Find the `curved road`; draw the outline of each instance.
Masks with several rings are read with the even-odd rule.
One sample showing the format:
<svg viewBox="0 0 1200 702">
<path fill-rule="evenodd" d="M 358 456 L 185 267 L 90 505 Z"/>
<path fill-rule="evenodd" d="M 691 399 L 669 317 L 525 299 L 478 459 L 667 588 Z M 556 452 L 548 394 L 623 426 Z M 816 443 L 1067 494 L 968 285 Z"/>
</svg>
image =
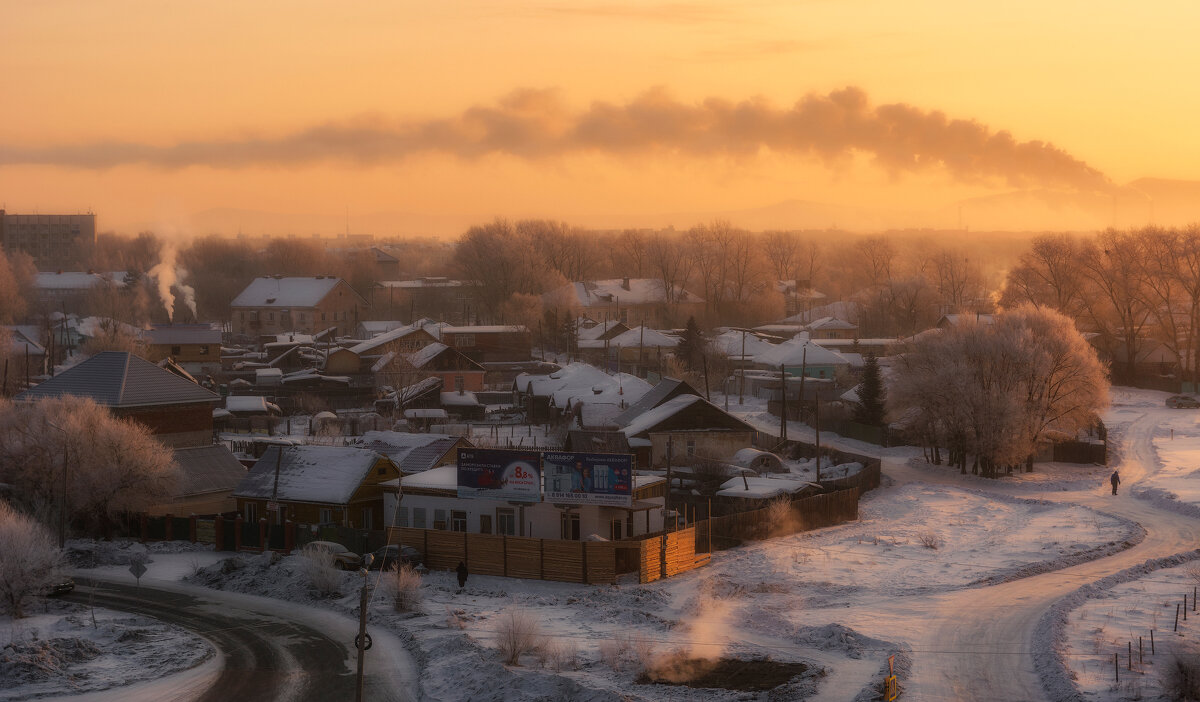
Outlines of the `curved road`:
<svg viewBox="0 0 1200 702">
<path fill-rule="evenodd" d="M 1121 495 L 1113 497 L 1106 482 L 1092 490 L 1039 493 L 1007 491 L 1001 483 L 993 487 L 973 482 L 970 487 L 1023 497 L 1075 503 L 1139 523 L 1148 533 L 1141 543 L 1120 553 L 1061 570 L 989 587 L 957 591 L 934 596 L 929 611 L 935 622 L 924 630 L 924 636 L 911 641 L 915 653 L 912 674 L 904 695 L 910 700 L 995 700 L 1039 702 L 1048 698 L 1034 669 L 1030 648 L 1035 624 L 1054 602 L 1089 583 L 1149 559 L 1172 555 L 1200 546 L 1200 521 L 1159 507 L 1131 496 L 1131 486 L 1156 469 L 1157 462 L 1152 443 L 1154 431 L 1161 421 L 1161 414 L 1149 409 L 1122 432 L 1123 459 L 1119 466 L 1123 480 Z M 954 471 L 918 470 L 901 462 L 884 458 L 884 472 L 898 482 L 924 482 L 963 486 Z"/>
<path fill-rule="evenodd" d="M 86 605 L 93 600 L 96 606 L 145 615 L 189 630 L 208 640 L 220 653 L 219 670 L 203 679 L 210 685 L 201 690 L 194 676 L 181 675 L 176 685 L 169 677 L 156 686 L 142 687 L 121 699 L 192 699 L 215 702 L 234 700 L 326 701 L 355 699 L 355 652 L 349 642 L 357 623 L 334 615 L 300 616 L 305 608 L 265 612 L 259 609 L 263 599 L 222 593 L 134 586 L 80 577 L 76 591 L 64 598 Z M 369 700 L 407 700 L 411 698 L 391 658 L 377 645 L 368 655 L 363 698 Z M 332 637 L 332 631 L 346 636 Z M 410 677 L 407 684 L 415 685 L 415 680 Z"/>
</svg>

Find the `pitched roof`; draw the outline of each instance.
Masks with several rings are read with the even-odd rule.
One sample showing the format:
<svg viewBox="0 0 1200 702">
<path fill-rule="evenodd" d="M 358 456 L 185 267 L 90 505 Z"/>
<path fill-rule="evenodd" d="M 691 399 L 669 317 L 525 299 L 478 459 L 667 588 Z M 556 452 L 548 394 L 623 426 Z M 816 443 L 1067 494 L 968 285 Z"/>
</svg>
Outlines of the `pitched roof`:
<svg viewBox="0 0 1200 702">
<path fill-rule="evenodd" d="M 277 500 L 331 504 L 347 504 L 378 460 L 387 458 L 372 450 L 361 448 L 305 445 L 280 447 L 274 444 L 267 449 L 234 490 L 234 496 L 255 499 L 271 499 L 274 494 Z M 277 460 L 278 464 L 278 488 L 275 492 Z"/>
<path fill-rule="evenodd" d="M 637 417 L 621 430 L 630 439 L 648 433 L 682 412 L 697 405 L 701 405 L 716 413 L 727 428 L 736 428 L 746 430 L 754 430 L 751 426 L 709 402 L 698 396 L 685 394 L 677 396 L 661 405 Z"/>
<path fill-rule="evenodd" d="M 415 368 L 421 368 L 433 360 L 443 352 L 449 349 L 449 347 L 439 342 L 435 342 L 425 346 L 421 349 L 408 355 L 408 362 Z"/>
<path fill-rule="evenodd" d="M 444 434 L 411 433 L 391 431 L 368 431 L 354 444 L 378 452 L 391 458 L 405 474 L 428 470 L 439 463 L 444 456 L 456 446 L 460 438 Z"/>
<path fill-rule="evenodd" d="M 317 306 L 342 280 L 331 276 L 318 276 L 316 277 L 264 277 L 256 278 L 230 303 L 232 307 L 275 307 L 280 308 Z"/>
<path fill-rule="evenodd" d="M 815 320 L 807 325 L 808 329 L 813 330 L 858 330 L 858 325 L 852 323 L 832 316 L 827 316 Z"/>
<path fill-rule="evenodd" d="M 438 336 L 419 322 L 397 327 L 359 343 L 349 348 L 350 351 L 358 355 L 368 354 L 393 341 L 401 339 L 414 333 L 424 331 L 435 338 Z"/>
<path fill-rule="evenodd" d="M 754 362 L 763 365 L 774 367 L 782 365 L 795 366 L 806 364 L 814 366 L 835 365 L 848 365 L 848 360 L 836 352 L 825 348 L 811 341 L 806 334 L 798 334 L 797 336 L 782 343 L 765 350 L 754 357 Z"/>
<path fill-rule="evenodd" d="M 683 394 L 700 395 L 699 391 L 683 380 L 671 378 L 665 378 L 630 405 L 628 409 L 612 419 L 619 426 L 626 426 L 635 418 L 677 396 Z"/>
<path fill-rule="evenodd" d="M 79 364 L 17 395 L 17 400 L 35 400 L 69 395 L 91 398 L 99 404 L 110 407 L 133 407 L 198 403 L 216 403 L 221 399 L 215 393 L 128 352 L 106 351 L 95 355 Z"/>
<path fill-rule="evenodd" d="M 567 287 L 582 307 L 605 306 L 619 302 L 627 305 L 661 303 L 668 303 L 666 288 L 662 280 L 654 278 L 619 278 L 602 280 L 573 282 Z M 703 302 L 703 299 L 676 285 L 673 290 L 673 302 L 681 303 Z"/>
<path fill-rule="evenodd" d="M 181 481 L 175 492 L 177 496 L 192 495 L 234 489 L 247 474 L 246 468 L 236 459 L 226 446 L 219 444 L 214 445 L 174 449 L 174 460 L 180 469 Z"/>
<path fill-rule="evenodd" d="M 607 341 L 608 348 L 632 348 L 636 347 L 651 348 L 659 347 L 672 348 L 677 347 L 679 343 L 678 338 L 653 329 L 638 326 L 611 338 Z M 603 349 L 603 342 L 599 345 Z M 581 348 L 585 345 L 580 343 Z"/>
<path fill-rule="evenodd" d="M 150 344 L 162 345 L 193 344 L 206 344 L 219 345 L 222 340 L 222 332 L 206 324 L 199 324 L 195 325 L 159 325 L 142 332 L 143 338 Z"/>
</svg>

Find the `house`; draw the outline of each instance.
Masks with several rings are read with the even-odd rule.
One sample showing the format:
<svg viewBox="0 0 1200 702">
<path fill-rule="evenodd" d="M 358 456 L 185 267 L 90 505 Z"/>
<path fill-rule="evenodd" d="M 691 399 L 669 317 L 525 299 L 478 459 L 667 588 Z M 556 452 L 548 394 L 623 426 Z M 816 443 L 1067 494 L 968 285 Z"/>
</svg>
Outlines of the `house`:
<svg viewBox="0 0 1200 702">
<path fill-rule="evenodd" d="M 378 370 L 372 368 L 383 379 L 388 379 L 388 368 L 393 368 L 399 365 L 418 376 L 442 378 L 442 388 L 448 392 L 475 392 L 484 390 L 485 371 L 484 367 L 457 350 L 439 342 L 434 342 L 417 351 L 397 357 L 395 361 Z"/>
<path fill-rule="evenodd" d="M 680 395 L 633 419 L 621 430 L 637 453 L 640 465 L 665 466 L 670 453 L 672 465 L 677 460 L 686 460 L 690 457 L 727 457 L 751 445 L 755 429 L 748 424 L 698 396 Z"/>
<path fill-rule="evenodd" d="M 6 326 L 9 336 L 7 349 L 0 349 L 0 359 L 6 359 L 11 366 L 0 383 L 4 383 L 0 392 L 0 396 L 7 396 L 11 390 L 27 385 L 46 372 L 47 351 L 37 340 L 36 327 L 22 326 Z"/>
<path fill-rule="evenodd" d="M 575 419 L 580 428 L 600 428 L 614 425 L 611 420 L 650 391 L 651 387 L 647 382 L 628 374 L 610 375 L 595 367 L 584 363 L 572 363 L 548 375 L 521 374 L 514 382 L 514 400 L 526 413 L 527 421 L 534 423 L 553 421 L 565 417 Z"/>
<path fill-rule="evenodd" d="M 587 356 L 599 349 L 610 369 L 625 368 L 637 375 L 645 375 L 648 369 L 660 369 L 665 356 L 670 355 L 679 344 L 679 340 L 676 336 L 642 326 L 638 326 L 609 339 L 584 342 L 579 342 L 581 354 Z"/>
<path fill-rule="evenodd" d="M 222 332 L 205 323 L 193 325 L 156 325 L 142 332 L 142 338 L 147 344 L 146 359 L 155 362 L 170 358 L 190 373 L 197 374 L 214 374 L 221 370 L 221 354 Z"/>
<path fill-rule="evenodd" d="M 371 247 L 370 252 L 373 257 L 375 266 L 376 277 L 380 279 L 386 279 L 394 277 L 399 273 L 399 259 L 391 254 L 377 247 Z"/>
<path fill-rule="evenodd" d="M 480 288 L 477 283 L 443 277 L 424 277 L 410 280 L 381 280 L 371 292 L 371 307 L 381 311 L 388 316 L 414 319 L 421 316 L 460 321 L 464 324 L 468 322 L 470 311 L 475 309 Z"/>
<path fill-rule="evenodd" d="M 221 444 L 176 449 L 173 453 L 174 462 L 179 467 L 180 481 L 173 493 L 171 501 L 150 507 L 146 510 L 150 516 L 172 515 L 176 516 L 201 515 L 215 515 L 237 510 L 237 505 L 232 492 L 246 476 L 246 469 L 230 451 L 227 447 Z"/>
<path fill-rule="evenodd" d="M 62 311 L 65 306 L 69 312 L 76 313 L 82 312 L 90 300 L 101 290 L 122 291 L 126 289 L 128 272 L 124 271 L 96 272 L 49 271 L 37 273 L 34 282 L 38 301 L 49 310 Z M 106 315 L 113 313 L 105 310 Z"/>
<path fill-rule="evenodd" d="M 532 353 L 532 337 L 528 329 L 522 325 L 495 325 L 493 326 L 448 326 L 441 329 L 441 342 L 458 350 L 473 360 L 482 363 L 520 361 L 530 360 Z"/>
<path fill-rule="evenodd" d="M 849 368 L 849 360 L 836 352 L 825 348 L 811 341 L 805 333 L 800 333 L 791 339 L 765 350 L 754 357 L 754 367 L 764 370 L 778 370 L 782 367 L 790 375 L 820 378 L 833 378 L 839 370 Z"/>
<path fill-rule="evenodd" d="M 590 504 L 557 504 L 545 501 L 518 503 L 503 500 L 459 497 L 457 485 L 457 465 L 448 465 L 414 475 L 406 476 L 400 480 L 402 499 L 398 506 L 392 493 L 384 494 L 388 512 L 396 515 L 396 526 L 489 534 L 499 534 L 549 539 L 581 540 L 595 535 L 610 540 L 639 537 L 662 529 L 665 481 L 662 477 L 634 474 L 631 503 L 628 507 Z"/>
<path fill-rule="evenodd" d="M 437 337 L 422 322 L 398 327 L 349 347 L 332 350 L 326 355 L 324 366 L 326 372 L 341 374 L 369 374 L 381 358 L 388 355 L 409 354 L 437 341 Z"/>
<path fill-rule="evenodd" d="M 751 364 L 756 355 L 774 346 L 772 342 L 765 340 L 762 334 L 753 330 L 743 329 L 729 329 L 714 337 L 709 340 L 709 346 L 717 352 L 723 355 L 737 367 L 745 367 Z"/>
<path fill-rule="evenodd" d="M 669 378 L 665 378 L 631 404 L 625 411 L 614 418 L 615 423 L 619 426 L 626 426 L 636 418 L 674 398 L 683 395 L 694 395 L 699 396 L 703 394 L 684 380 Z"/>
<path fill-rule="evenodd" d="M 775 280 L 775 289 L 784 296 L 785 306 L 785 312 L 790 315 L 807 312 L 823 300 L 827 299 L 826 295 L 812 288 L 809 280 Z"/>
<path fill-rule="evenodd" d="M 312 525 L 335 525 L 366 530 L 382 530 L 384 523 L 383 484 L 398 479 L 400 470 L 393 461 L 380 453 L 364 448 L 304 445 L 272 445 L 262 455 L 234 490 L 237 508 L 247 522 L 256 523 L 261 516 L 279 525 L 283 520 Z M 278 510 L 270 510 L 271 503 L 278 504 Z"/>
<path fill-rule="evenodd" d="M 446 434 L 414 433 L 391 431 L 368 431 L 354 441 L 352 445 L 370 449 L 388 457 L 397 465 L 404 476 L 447 465 L 456 465 L 458 448 L 473 448 L 471 442 L 465 438 Z"/>
<path fill-rule="evenodd" d="M 620 278 L 614 279 L 573 282 L 543 295 L 543 305 L 546 309 L 577 310 L 594 319 L 615 319 L 627 324 L 637 323 L 658 327 L 671 327 L 692 316 L 703 313 L 704 299 L 678 286 L 668 288 L 660 278 Z"/>
<path fill-rule="evenodd" d="M 106 407 L 116 416 L 137 421 L 148 427 L 158 440 L 170 447 L 178 448 L 211 444 L 213 435 L 213 409 L 220 401 L 220 396 L 215 393 L 128 352 L 105 351 L 100 353 L 17 395 L 16 401 L 33 401 L 70 395 L 89 398 Z"/>
<path fill-rule="evenodd" d="M 233 333 L 254 337 L 292 332 L 311 334 L 335 326 L 337 335 L 346 336 L 354 332 L 368 305 L 367 301 L 342 279 L 331 276 L 297 277 L 257 277 L 231 302 Z"/>
<path fill-rule="evenodd" d="M 854 339 L 857 335 L 859 325 L 830 316 L 826 316 L 810 322 L 805 328 L 812 340 L 825 339 Z"/>
</svg>

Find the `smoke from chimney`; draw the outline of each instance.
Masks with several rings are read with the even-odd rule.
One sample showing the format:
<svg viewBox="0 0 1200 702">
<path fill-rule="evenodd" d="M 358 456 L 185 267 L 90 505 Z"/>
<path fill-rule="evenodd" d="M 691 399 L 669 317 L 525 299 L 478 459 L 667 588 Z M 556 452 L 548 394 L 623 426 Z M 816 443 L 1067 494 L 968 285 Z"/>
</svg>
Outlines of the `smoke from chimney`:
<svg viewBox="0 0 1200 702">
<path fill-rule="evenodd" d="M 195 292 L 193 287 L 183 284 L 183 280 L 187 275 L 187 270 L 176 265 L 177 249 L 170 243 L 164 245 L 159 262 L 147 272 L 155 281 L 158 293 L 168 314 L 168 319 L 173 322 L 176 297 L 171 288 L 177 288 L 182 295 L 184 304 L 188 306 L 195 319 L 196 313 Z"/>
</svg>

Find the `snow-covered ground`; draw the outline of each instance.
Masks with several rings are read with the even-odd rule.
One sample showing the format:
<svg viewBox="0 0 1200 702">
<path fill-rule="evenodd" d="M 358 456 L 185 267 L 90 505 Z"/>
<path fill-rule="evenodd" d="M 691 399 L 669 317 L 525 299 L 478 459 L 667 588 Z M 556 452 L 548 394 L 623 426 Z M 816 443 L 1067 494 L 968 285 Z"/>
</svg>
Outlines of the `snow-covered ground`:
<svg viewBox="0 0 1200 702">
<path fill-rule="evenodd" d="M 142 681 L 153 680 L 197 666 L 213 656 L 214 650 L 200 637 L 178 627 L 144 617 L 55 600 L 49 600 L 36 607 L 32 615 L 22 619 L 0 618 L 0 700 L 11 701 L 72 695 L 120 687 Z"/>
</svg>

